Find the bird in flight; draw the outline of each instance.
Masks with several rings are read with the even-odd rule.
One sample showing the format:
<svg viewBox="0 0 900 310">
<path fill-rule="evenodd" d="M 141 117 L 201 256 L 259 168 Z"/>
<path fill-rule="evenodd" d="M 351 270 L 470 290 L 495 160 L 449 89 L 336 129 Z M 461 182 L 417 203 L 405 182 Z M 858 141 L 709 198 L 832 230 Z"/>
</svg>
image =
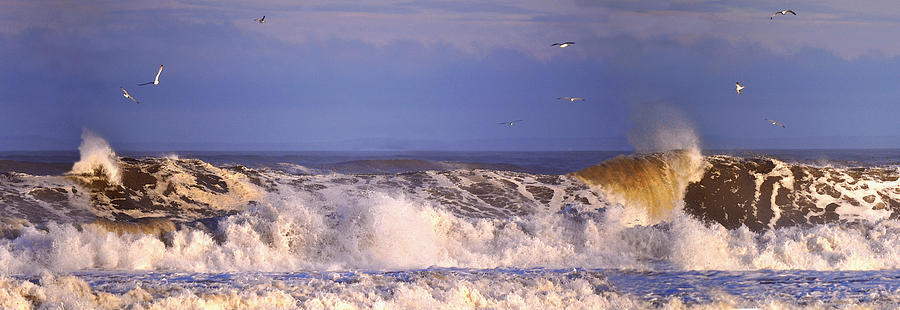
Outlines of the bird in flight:
<svg viewBox="0 0 900 310">
<path fill-rule="evenodd" d="M 769 119 L 766 118 L 765 120 L 769 121 L 771 124 L 777 126 L 782 126 L 780 127 L 786 128 L 785 125 L 773 120 Z"/>
<path fill-rule="evenodd" d="M 259 23 L 265 23 L 265 16 L 261 17 L 263 18 L 256 18 L 253 20 Z"/>
<path fill-rule="evenodd" d="M 120 86 L 123 92 L 123 96 L 126 98 L 130 99 L 136 103 L 137 104 L 139 104 L 139 101 L 128 93 L 124 88 Z"/>
<path fill-rule="evenodd" d="M 585 100 L 584 98 L 576 97 L 559 97 L 556 99 L 561 100 L 567 100 L 571 102 L 579 101 L 583 101 Z"/>
<path fill-rule="evenodd" d="M 162 64 L 159 68 L 158 73 L 157 73 L 154 81 L 140 84 L 136 84 L 139 86 L 143 86 L 152 84 L 153 85 L 158 85 L 159 83 L 159 78 L 163 69 L 164 66 Z"/>
<path fill-rule="evenodd" d="M 742 94 L 742 91 L 745 87 L 738 82 L 735 83 L 736 87 L 736 91 L 738 95 Z"/>
<path fill-rule="evenodd" d="M 561 48 L 564 48 L 570 45 L 575 44 L 575 42 L 567 41 L 566 42 L 554 43 L 550 46 L 557 46 Z"/>
<path fill-rule="evenodd" d="M 779 15 L 777 14 L 785 15 L 788 13 L 789 13 L 793 15 L 797 15 L 795 12 L 789 9 L 781 11 L 780 11 L 773 13 L 773 14 L 770 18 L 770 20 L 773 20 L 775 16 Z"/>
<path fill-rule="evenodd" d="M 509 126 L 514 126 L 517 122 L 521 122 L 524 120 L 513 120 L 515 121 L 503 122 L 497 123 L 499 124 Z"/>
</svg>

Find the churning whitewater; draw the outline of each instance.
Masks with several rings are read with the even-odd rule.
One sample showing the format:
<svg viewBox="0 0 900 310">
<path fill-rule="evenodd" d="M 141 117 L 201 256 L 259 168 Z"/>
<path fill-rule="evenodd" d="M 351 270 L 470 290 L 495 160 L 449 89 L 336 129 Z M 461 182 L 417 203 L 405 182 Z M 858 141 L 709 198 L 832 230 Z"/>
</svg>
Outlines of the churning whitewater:
<svg viewBox="0 0 900 310">
<path fill-rule="evenodd" d="M 734 272 L 734 277 L 754 281 L 747 271 L 806 270 L 825 273 L 888 270 L 900 267 L 900 172 L 893 166 L 836 167 L 787 162 L 763 156 L 701 155 L 699 151 L 682 150 L 619 156 L 568 174 L 540 174 L 484 164 L 397 160 L 353 161 L 352 166 L 388 170 L 403 166 L 400 173 L 357 173 L 291 165 L 276 168 L 221 165 L 175 156 L 134 158 L 117 156 L 104 140 L 86 131 L 80 148 L 81 158 L 69 172 L 53 173 L 55 165 L 4 160 L 5 173 L 0 174 L 0 276 L 0 307 L 27 307 L 56 304 L 115 309 L 128 306 L 170 308 L 185 304 L 230 308 L 353 307 L 389 306 L 402 307 L 576 307 L 629 308 L 706 305 L 728 307 L 754 305 L 796 305 L 791 296 L 762 298 L 725 291 L 711 295 L 701 288 L 690 298 L 675 296 L 645 297 L 615 281 L 637 273 L 644 282 L 700 276 L 710 272 Z M 879 286 L 887 301 L 897 295 L 889 287 Z M 879 298 L 857 302 L 879 304 Z"/>
</svg>

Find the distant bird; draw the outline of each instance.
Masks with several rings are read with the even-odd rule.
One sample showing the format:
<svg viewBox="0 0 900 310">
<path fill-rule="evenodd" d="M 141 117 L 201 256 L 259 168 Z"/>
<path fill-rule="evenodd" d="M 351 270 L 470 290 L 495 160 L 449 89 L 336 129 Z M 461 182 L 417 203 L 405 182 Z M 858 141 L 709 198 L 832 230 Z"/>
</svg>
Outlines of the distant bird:
<svg viewBox="0 0 900 310">
<path fill-rule="evenodd" d="M 513 120 L 515 121 L 503 122 L 497 123 L 499 124 L 509 126 L 514 126 L 517 122 L 521 122 L 524 120 Z"/>
<path fill-rule="evenodd" d="M 765 120 L 769 121 L 772 125 L 784 127 L 782 128 L 786 128 L 785 125 L 782 124 L 776 121 L 769 119 L 766 118 Z"/>
<path fill-rule="evenodd" d="M 261 17 L 263 18 L 256 18 L 253 20 L 259 23 L 265 23 L 265 16 Z"/>
<path fill-rule="evenodd" d="M 741 82 L 737 82 L 735 83 L 736 87 L 736 91 L 738 95 L 742 94 L 742 90 L 745 88 L 744 86 L 739 83 Z"/>
<path fill-rule="evenodd" d="M 576 97 L 559 97 L 556 99 L 561 100 L 567 100 L 571 102 L 579 101 L 583 101 L 585 100 L 584 98 Z"/>
<path fill-rule="evenodd" d="M 792 14 L 793 15 L 797 15 L 795 12 L 789 9 L 787 10 L 785 10 L 773 13 L 773 14 L 770 18 L 770 20 L 773 20 L 775 16 L 780 15 L 778 14 L 785 15 L 788 13 Z"/>
<path fill-rule="evenodd" d="M 128 93 L 124 88 L 120 86 L 123 92 L 123 96 L 126 98 L 133 100 L 136 104 L 139 104 L 139 101 Z"/>
<path fill-rule="evenodd" d="M 159 83 L 159 78 L 163 69 L 164 65 L 161 65 L 159 68 L 158 73 L 157 73 L 154 81 L 140 84 L 136 84 L 139 86 L 143 86 L 152 84 L 153 85 L 158 85 Z"/>
<path fill-rule="evenodd" d="M 575 42 L 567 41 L 565 42 L 558 43 L 554 43 L 550 46 L 557 46 L 561 48 L 564 48 L 570 45 L 575 44 Z"/>
</svg>

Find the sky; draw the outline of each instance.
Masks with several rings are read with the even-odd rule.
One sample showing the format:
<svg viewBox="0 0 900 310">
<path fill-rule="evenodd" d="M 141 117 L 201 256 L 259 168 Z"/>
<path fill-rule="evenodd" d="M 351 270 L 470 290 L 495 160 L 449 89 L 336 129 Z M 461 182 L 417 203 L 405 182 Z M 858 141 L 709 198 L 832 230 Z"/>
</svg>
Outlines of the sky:
<svg viewBox="0 0 900 310">
<path fill-rule="evenodd" d="M 895 34 L 900 24 L 900 7 L 895 0 L 849 1 L 602 0 L 452 1 L 38 1 L 0 0 L 0 150 L 75 150 L 85 128 L 107 138 L 115 149 L 132 150 L 626 150 L 645 145 L 634 136 L 648 128 L 695 133 L 703 148 L 867 148 L 900 147 L 900 105 L 900 41 Z M 158 86 L 136 86 L 152 80 L 160 64 L 166 65 Z M 120 85 L 141 101 L 138 106 L 122 96 Z M 793 9 L 799 15 L 768 17 L 781 9 Z M 555 99 L 564 96 L 586 98 L 584 102 L 571 103 Z M 564 49 L 549 46 L 563 40 L 577 43 Z M 734 92 L 737 80 L 746 86 L 741 96 Z M 771 126 L 766 117 L 786 124 L 786 128 Z M 512 127 L 497 123 L 523 119 Z M 266 15 L 265 25 L 252 21 Z"/>
</svg>

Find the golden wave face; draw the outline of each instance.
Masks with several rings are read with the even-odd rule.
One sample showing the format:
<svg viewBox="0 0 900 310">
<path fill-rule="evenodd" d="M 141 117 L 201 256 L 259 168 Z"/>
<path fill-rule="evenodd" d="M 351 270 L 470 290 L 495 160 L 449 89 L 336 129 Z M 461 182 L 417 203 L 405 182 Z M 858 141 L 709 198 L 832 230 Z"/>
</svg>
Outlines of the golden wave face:
<svg viewBox="0 0 900 310">
<path fill-rule="evenodd" d="M 92 224 L 107 231 L 122 235 L 126 233 L 133 234 L 141 234 L 162 235 L 169 232 L 175 231 L 176 227 L 175 223 L 168 219 L 156 218 L 149 218 L 141 219 L 131 222 L 117 222 L 101 218 L 97 218 Z"/>
<path fill-rule="evenodd" d="M 697 151 L 683 150 L 676 150 L 662 153 L 643 154 L 620 156 L 585 169 L 569 174 L 594 187 L 600 188 L 610 199 L 627 207 L 644 209 L 649 220 L 655 222 L 666 218 L 682 199 L 685 189 L 690 182 L 698 181 L 703 173 L 702 155 Z"/>
</svg>

